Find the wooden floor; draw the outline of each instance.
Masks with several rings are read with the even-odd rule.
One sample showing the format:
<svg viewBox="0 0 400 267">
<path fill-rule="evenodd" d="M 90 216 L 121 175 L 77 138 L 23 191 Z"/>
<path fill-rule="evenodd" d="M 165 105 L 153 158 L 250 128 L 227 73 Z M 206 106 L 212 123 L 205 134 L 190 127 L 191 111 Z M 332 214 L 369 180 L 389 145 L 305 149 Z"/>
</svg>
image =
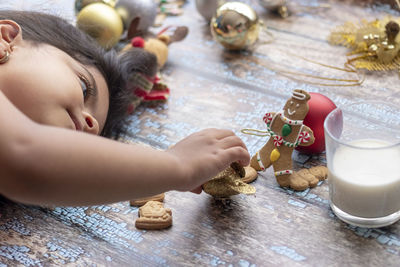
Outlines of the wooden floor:
<svg viewBox="0 0 400 267">
<path fill-rule="evenodd" d="M 267 169 L 253 184 L 257 191 L 255 196 L 238 195 L 231 198 L 230 203 L 221 203 L 205 193 L 198 195 L 190 193 L 166 192 L 165 205 L 173 210 L 173 227 L 158 232 L 137 230 L 134 225 L 138 210 L 125 202 L 93 207 L 59 207 L 50 209 L 20 205 L 4 199 L 0 199 L 0 266 L 47 266 L 52 265 L 95 266 L 278 266 L 400 266 L 400 223 L 377 229 L 369 229 L 354 227 L 340 221 L 330 210 L 328 198 L 328 180 L 313 189 L 297 192 L 279 187 L 271 169 Z M 243 128 L 263 129 L 262 115 L 269 111 L 279 111 L 290 96 L 293 89 L 299 88 L 324 94 L 334 101 L 338 107 L 365 99 L 379 99 L 400 105 L 399 77 L 397 72 L 365 72 L 365 82 L 360 86 L 320 86 L 292 79 L 300 76 L 285 77 L 279 70 L 287 70 L 327 77 L 355 78 L 349 74 L 312 64 L 310 60 L 340 67 L 346 62 L 347 48 L 330 45 L 326 39 L 333 28 L 347 21 L 357 22 L 361 19 L 373 20 L 391 14 L 396 17 L 400 14 L 386 5 L 364 6 L 368 1 L 353 3 L 346 1 L 288 1 L 293 12 L 288 18 L 283 19 L 266 11 L 254 0 L 248 3 L 254 7 L 274 37 L 274 41 L 267 43 L 269 35 L 263 32 L 257 45 L 252 51 L 237 53 L 228 52 L 212 39 L 207 24 L 197 11 L 193 0 L 184 5 L 184 15 L 168 18 L 164 24 L 189 26 L 189 34 L 185 40 L 171 45 L 168 62 L 163 70 L 163 77 L 171 89 L 170 99 L 165 103 L 141 106 L 132 118 L 130 141 L 145 143 L 161 149 L 165 149 L 190 133 L 208 127 L 228 128 L 236 132 L 244 140 L 252 155 L 266 142 L 265 138 L 241 134 Z M 54 10 L 66 17 L 73 18 L 73 1 L 65 0 L 36 1 L 46 4 L 34 6 L 35 1 L 23 1 L 1 0 L 0 8 L 9 7 L 21 8 L 24 2 L 34 8 Z M 295 154 L 295 168 L 326 163 L 324 154 L 313 156 Z M 330 4 L 329 8 L 300 8 L 301 2 L 315 5 Z"/>
</svg>

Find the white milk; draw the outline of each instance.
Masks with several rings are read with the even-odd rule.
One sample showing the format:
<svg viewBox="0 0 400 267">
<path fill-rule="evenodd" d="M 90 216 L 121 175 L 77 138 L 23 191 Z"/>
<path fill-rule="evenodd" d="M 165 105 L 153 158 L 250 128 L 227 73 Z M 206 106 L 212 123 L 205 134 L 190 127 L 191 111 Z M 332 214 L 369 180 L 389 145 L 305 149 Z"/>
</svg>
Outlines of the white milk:
<svg viewBox="0 0 400 267">
<path fill-rule="evenodd" d="M 329 167 L 329 177 L 330 197 L 333 204 L 342 211 L 354 216 L 368 218 L 377 218 L 386 216 L 394 213 L 400 210 L 400 147 L 396 146 L 391 148 L 381 149 L 358 149 L 342 146 L 335 153 Z M 358 147 L 368 147 L 372 148 L 388 146 L 390 143 L 378 140 L 358 140 L 349 144 Z"/>
</svg>

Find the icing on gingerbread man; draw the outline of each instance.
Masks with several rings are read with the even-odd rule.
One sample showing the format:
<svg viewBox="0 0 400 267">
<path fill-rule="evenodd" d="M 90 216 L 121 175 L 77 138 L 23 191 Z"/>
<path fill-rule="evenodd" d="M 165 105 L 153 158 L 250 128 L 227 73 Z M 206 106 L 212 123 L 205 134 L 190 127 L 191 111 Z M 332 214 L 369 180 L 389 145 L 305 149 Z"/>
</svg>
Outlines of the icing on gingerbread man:
<svg viewBox="0 0 400 267">
<path fill-rule="evenodd" d="M 267 130 L 270 136 L 268 142 L 252 157 L 250 165 L 258 171 L 263 171 L 272 165 L 274 169 L 275 176 L 280 186 L 285 187 L 290 187 L 296 190 L 303 190 L 309 187 L 313 187 L 317 185 L 319 179 L 310 174 L 306 175 L 302 175 L 293 171 L 292 160 L 292 155 L 293 151 L 296 146 L 307 146 L 313 144 L 315 139 L 311 129 L 303 124 L 303 120 L 307 114 L 309 108 L 307 103 L 310 98 L 309 94 L 303 90 L 295 89 L 291 97 L 286 103 L 282 111 L 275 113 L 266 113 L 263 119 L 267 126 Z"/>
</svg>

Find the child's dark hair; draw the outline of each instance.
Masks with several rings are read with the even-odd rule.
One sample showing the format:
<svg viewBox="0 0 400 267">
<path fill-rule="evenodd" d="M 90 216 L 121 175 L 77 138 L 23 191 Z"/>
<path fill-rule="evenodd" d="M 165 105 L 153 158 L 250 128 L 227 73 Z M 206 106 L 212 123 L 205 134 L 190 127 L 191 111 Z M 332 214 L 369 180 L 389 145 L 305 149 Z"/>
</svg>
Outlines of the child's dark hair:
<svg viewBox="0 0 400 267">
<path fill-rule="evenodd" d="M 142 49 L 135 49 L 126 54 L 124 59 L 122 64 L 115 50 L 106 51 L 100 46 L 89 36 L 62 18 L 53 15 L 36 12 L 24 11 L 20 11 L 0 10 L 0 20 L 6 19 L 15 21 L 21 26 L 23 39 L 36 44 L 44 43 L 55 47 L 63 51 L 82 64 L 96 67 L 103 75 L 107 83 L 109 90 L 109 108 L 106 121 L 103 129 L 101 135 L 106 137 L 117 138 L 126 132 L 127 109 L 132 98 L 132 93 L 126 88 L 128 77 L 133 71 L 145 73 L 148 65 L 148 58 L 152 62 L 154 56 L 146 52 Z"/>
</svg>

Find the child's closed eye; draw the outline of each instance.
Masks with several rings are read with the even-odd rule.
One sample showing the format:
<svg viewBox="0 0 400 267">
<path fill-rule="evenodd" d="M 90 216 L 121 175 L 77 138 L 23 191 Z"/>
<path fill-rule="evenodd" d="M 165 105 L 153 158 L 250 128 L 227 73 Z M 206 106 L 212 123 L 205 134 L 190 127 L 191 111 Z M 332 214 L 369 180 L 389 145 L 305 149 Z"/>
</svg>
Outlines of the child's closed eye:
<svg viewBox="0 0 400 267">
<path fill-rule="evenodd" d="M 89 96 L 93 96 L 95 95 L 95 91 L 94 87 L 86 76 L 82 74 L 78 74 L 79 81 L 82 89 L 84 101 L 86 101 Z"/>
</svg>

